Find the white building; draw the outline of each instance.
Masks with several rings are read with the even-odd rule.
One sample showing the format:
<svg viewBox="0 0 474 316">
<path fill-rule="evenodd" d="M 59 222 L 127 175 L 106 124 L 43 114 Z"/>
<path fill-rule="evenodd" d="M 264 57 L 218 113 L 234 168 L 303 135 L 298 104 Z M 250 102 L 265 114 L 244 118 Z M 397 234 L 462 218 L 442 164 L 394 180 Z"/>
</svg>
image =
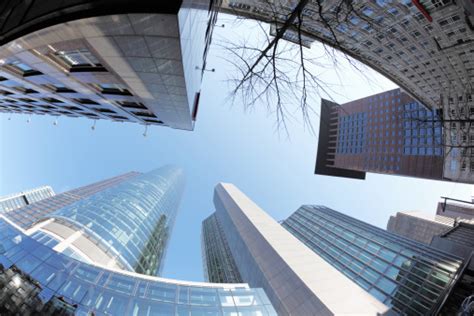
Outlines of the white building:
<svg viewBox="0 0 474 316">
<path fill-rule="evenodd" d="M 43 28 L 37 27 L 35 31 L 19 37 L 0 47 L 0 112 L 55 115 L 133 122 L 145 125 L 162 125 L 178 129 L 192 130 L 198 109 L 201 80 L 217 7 L 209 7 L 208 1 L 184 1 L 176 13 L 143 13 L 102 15 L 77 19 Z M 69 10 L 77 10 L 73 5 Z M 76 15 L 84 14 L 78 11 Z"/>
</svg>

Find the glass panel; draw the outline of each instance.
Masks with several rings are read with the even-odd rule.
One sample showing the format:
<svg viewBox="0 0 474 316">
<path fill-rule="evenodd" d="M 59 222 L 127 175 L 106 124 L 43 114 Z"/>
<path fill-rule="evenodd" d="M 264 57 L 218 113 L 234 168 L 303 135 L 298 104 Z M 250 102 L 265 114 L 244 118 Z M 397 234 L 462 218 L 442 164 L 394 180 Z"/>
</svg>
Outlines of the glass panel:
<svg viewBox="0 0 474 316">
<path fill-rule="evenodd" d="M 175 302 L 176 292 L 176 287 L 174 286 L 169 286 L 154 284 L 150 284 L 148 288 L 147 296 L 151 299 L 168 302 Z"/>
<path fill-rule="evenodd" d="M 190 288 L 190 304 L 201 305 L 206 305 L 213 306 L 218 305 L 219 299 L 218 301 L 217 293 L 215 289 L 207 289 L 201 288 L 203 289 L 195 288 Z"/>
</svg>

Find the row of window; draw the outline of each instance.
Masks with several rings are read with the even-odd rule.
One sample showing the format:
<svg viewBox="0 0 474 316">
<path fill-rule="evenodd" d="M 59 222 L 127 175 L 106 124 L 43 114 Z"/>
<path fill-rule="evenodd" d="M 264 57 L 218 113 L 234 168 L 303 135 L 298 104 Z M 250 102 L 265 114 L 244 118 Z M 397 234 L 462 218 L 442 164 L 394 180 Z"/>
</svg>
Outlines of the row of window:
<svg viewBox="0 0 474 316">
<path fill-rule="evenodd" d="M 99 62 L 97 58 L 86 48 L 67 51 L 59 51 L 55 50 L 53 55 L 56 61 L 60 60 L 64 64 L 68 66 L 70 71 L 106 71 Z M 125 101 L 125 109 L 132 111 L 131 113 L 147 122 L 152 123 L 162 124 L 153 113 L 149 112 L 147 108 L 141 103 Z M 121 84 L 113 83 L 95 83 L 89 85 L 98 92 L 104 94 L 133 96 L 131 92 Z M 42 73 L 35 70 L 28 65 L 16 59 L 11 59 L 4 67 L 15 70 L 22 76 L 38 75 Z M 74 90 L 49 77 L 49 83 L 42 85 L 46 88 L 55 93 L 77 93 Z M 31 88 L 26 88 L 19 86 L 16 82 L 0 76 L 0 81 L 2 85 L 9 87 L 24 94 L 39 93 Z M 18 103 L 18 101 L 33 103 L 37 103 L 37 100 L 26 98 L 20 98 L 16 100 L 11 98 L 6 98 L 0 101 L 7 103 L 7 109 L 12 104 L 16 104 L 15 109 L 21 109 L 27 112 L 33 113 L 33 111 L 28 111 L 29 108 L 24 109 Z M 114 111 L 104 108 L 95 108 L 92 110 L 107 114 L 115 114 L 110 118 L 121 120 L 127 120 L 127 117 L 117 115 Z M 69 106 L 68 110 L 93 118 L 98 118 L 96 114 L 83 112 L 79 107 Z M 75 102 L 87 105 L 98 105 L 100 104 L 90 99 L 82 98 L 71 98 Z M 50 102 L 54 104 L 62 104 L 63 102 L 54 98 L 41 98 L 42 101 Z M 13 94 L 13 92 L 0 89 L 0 94 L 7 95 Z M 64 111 L 56 113 L 74 116 L 74 114 Z M 40 112 L 48 115 L 51 111 L 41 109 Z M 137 109 L 144 110 L 140 112 L 135 112 Z M 28 104 L 24 106 L 32 106 Z"/>
</svg>

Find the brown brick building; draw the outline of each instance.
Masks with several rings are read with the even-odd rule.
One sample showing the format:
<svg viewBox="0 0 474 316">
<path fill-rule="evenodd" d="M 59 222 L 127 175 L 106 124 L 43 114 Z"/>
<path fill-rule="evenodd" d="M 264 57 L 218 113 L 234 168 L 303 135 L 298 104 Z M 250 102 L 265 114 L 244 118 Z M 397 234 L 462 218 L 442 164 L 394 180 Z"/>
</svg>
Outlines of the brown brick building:
<svg viewBox="0 0 474 316">
<path fill-rule="evenodd" d="M 399 89 L 395 89 L 350 102 L 341 105 L 322 99 L 320 131 L 315 174 L 339 176 L 360 179 L 365 179 L 365 173 L 370 172 L 443 180 L 443 166 L 442 129 L 436 111 L 429 110 Z"/>
</svg>

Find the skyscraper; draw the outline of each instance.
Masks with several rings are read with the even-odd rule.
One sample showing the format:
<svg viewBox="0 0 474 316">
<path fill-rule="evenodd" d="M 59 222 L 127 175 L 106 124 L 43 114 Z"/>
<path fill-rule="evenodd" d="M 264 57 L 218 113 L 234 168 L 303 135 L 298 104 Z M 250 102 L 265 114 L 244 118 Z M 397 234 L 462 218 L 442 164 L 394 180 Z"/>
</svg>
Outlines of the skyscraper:
<svg viewBox="0 0 474 316">
<path fill-rule="evenodd" d="M 53 190 L 50 186 L 43 186 L 30 190 L 24 191 L 6 196 L 0 198 L 0 213 L 11 212 L 9 211 L 15 210 L 50 197 L 54 196 L 55 194 Z"/>
<path fill-rule="evenodd" d="M 323 99 L 321 104 L 320 129 L 315 174 L 338 176 L 364 180 L 366 172 L 407 176 L 431 179 L 474 183 L 474 175 L 468 170 L 465 178 L 450 178 L 444 167 L 447 159 L 453 159 L 448 153 L 451 149 L 444 140 L 443 130 L 447 126 L 442 121 L 439 111 L 429 110 L 399 89 L 394 89 L 340 105 Z M 445 133 L 452 132 L 448 128 Z"/>
<path fill-rule="evenodd" d="M 425 214 L 421 212 L 397 212 L 395 216 L 390 216 L 387 226 L 387 231 L 429 245 L 434 236 L 436 236 L 446 231 L 455 224 L 455 219 L 446 216 Z"/>
<path fill-rule="evenodd" d="M 214 200 L 216 211 L 214 215 L 222 228 L 229 248 L 243 281 L 264 288 L 279 314 L 315 314 L 319 315 L 343 313 L 384 314 L 432 315 L 441 309 L 446 297 L 461 275 L 467 263 L 464 259 L 396 235 L 322 206 L 304 205 L 279 225 L 235 187 L 229 184 L 220 184 L 216 187 Z M 365 306 L 366 310 L 356 304 L 352 305 L 356 301 Z"/>
<path fill-rule="evenodd" d="M 68 191 L 53 196 L 36 202 L 9 212 L 5 214 L 5 217 L 16 225 L 26 230 L 31 228 L 40 220 L 46 216 L 64 207 L 82 199 L 90 196 L 98 192 L 118 184 L 124 181 L 141 174 L 137 172 L 129 172 L 124 174 Z"/>
<path fill-rule="evenodd" d="M 322 42 L 369 66 L 388 78 L 431 109 L 443 108 L 447 119 L 453 110 L 458 116 L 462 108 L 464 113 L 474 107 L 474 98 L 471 86 L 474 73 L 471 42 L 473 37 L 474 9 L 468 1 L 419 1 L 404 0 L 400 1 L 361 1 L 357 2 L 319 1 L 307 1 L 299 15 L 301 20 L 296 19 L 282 37 L 299 43 L 298 33 L 302 35 L 301 39 L 306 45 L 314 41 Z M 281 1 L 249 0 L 224 0 L 222 7 L 223 12 L 270 23 L 273 28 L 284 24 L 298 5 L 303 3 L 295 0 Z"/>
<path fill-rule="evenodd" d="M 61 208 L 42 217 L 37 224 L 28 230 L 28 234 L 35 234 L 36 230 L 57 240 L 58 244 L 55 249 L 68 253 L 72 253 L 86 262 L 94 262 L 106 266 L 113 267 L 150 275 L 158 275 L 162 267 L 162 263 L 170 233 L 172 229 L 184 187 L 184 176 L 182 170 L 172 167 L 163 167 L 153 171 L 132 177 Z"/>
<path fill-rule="evenodd" d="M 51 2 L 46 9 L 43 3 L 35 1 L 25 6 L 10 2 L 4 2 L 0 8 L 0 20 L 5 21 L 0 27 L 0 112 L 76 117 L 84 117 L 96 120 L 103 119 L 122 122 L 133 122 L 145 125 L 159 125 L 192 131 L 198 110 L 201 81 L 212 36 L 212 32 L 219 5 L 219 1 L 189 0 L 156 3 L 152 6 L 148 0 L 91 1 L 79 0 L 72 2 Z"/>
<path fill-rule="evenodd" d="M 172 280 L 154 276 L 161 270 L 168 239 L 173 225 L 184 184 L 183 172 L 177 168 L 166 166 L 144 174 L 132 172 L 83 187 L 34 203 L 23 208 L 0 215 L 0 314 L 5 315 L 193 315 L 251 314 L 272 316 L 276 314 L 264 291 L 258 288 L 249 288 L 248 283 L 218 284 Z M 22 219 L 27 219 L 29 214 L 35 214 L 33 222 L 20 226 Z M 35 205 L 41 208 L 40 212 L 34 212 Z M 17 216 L 22 210 L 24 217 Z"/>
<path fill-rule="evenodd" d="M 256 313 L 258 315 L 277 316 L 264 291 L 257 288 L 251 288 L 246 284 L 217 284 L 182 281 L 149 276 L 123 270 L 117 270 L 84 262 L 58 252 L 28 236 L 20 229 L 16 228 L 0 214 L 0 314 L 5 315 L 157 315 L 212 315 Z"/>
<path fill-rule="evenodd" d="M 304 205 L 283 222 L 282 226 L 335 268 L 343 273 L 362 288 L 396 312 L 401 314 L 416 315 L 437 315 L 447 294 L 461 274 L 464 266 L 462 258 L 457 257 L 422 244 L 396 235 L 323 206 Z"/>
<path fill-rule="evenodd" d="M 341 314 L 384 315 L 389 312 L 387 307 L 375 299 L 347 277 L 307 247 L 274 220 L 234 186 L 230 184 L 221 183 L 216 186 L 214 195 L 215 213 L 211 218 L 215 217 L 225 238 L 218 243 L 207 238 L 202 238 L 203 242 L 208 243 L 202 247 L 212 248 L 226 243 L 241 277 L 243 281 L 254 287 L 262 287 L 265 291 L 279 315 L 336 315 Z M 220 265 L 208 265 L 208 270 L 216 269 L 217 271 L 208 271 L 208 275 L 218 274 L 221 269 Z M 209 257 L 204 260 L 208 261 L 213 257 Z"/>
<path fill-rule="evenodd" d="M 208 282 L 219 283 L 241 283 L 242 281 L 240 274 L 237 268 L 221 225 L 218 220 L 216 214 L 212 214 L 202 222 L 201 242 L 202 248 L 203 267 L 205 278 Z"/>
</svg>

